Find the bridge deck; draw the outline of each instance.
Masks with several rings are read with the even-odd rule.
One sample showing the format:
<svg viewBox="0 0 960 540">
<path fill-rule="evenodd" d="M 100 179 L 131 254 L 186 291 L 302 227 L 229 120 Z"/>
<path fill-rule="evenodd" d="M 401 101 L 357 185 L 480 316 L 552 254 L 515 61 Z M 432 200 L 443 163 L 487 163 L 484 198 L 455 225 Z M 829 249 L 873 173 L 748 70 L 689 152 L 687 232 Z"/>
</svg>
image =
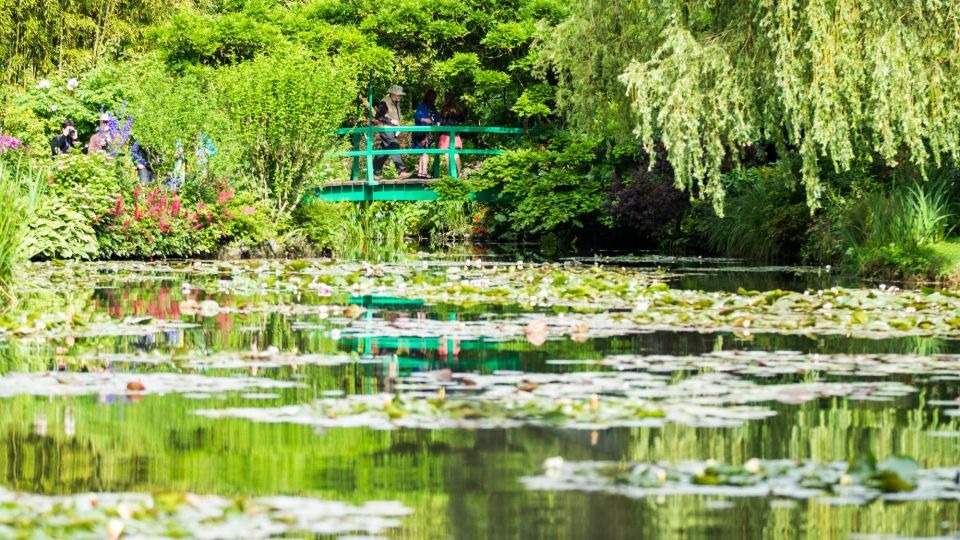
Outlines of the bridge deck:
<svg viewBox="0 0 960 540">
<path fill-rule="evenodd" d="M 384 179 L 376 180 L 376 185 L 428 185 L 442 180 L 438 178 L 418 178 L 412 177 L 404 179 Z M 323 188 L 361 186 L 369 183 L 365 180 L 350 180 L 346 181 L 342 181 L 328 182 L 323 184 Z"/>
</svg>

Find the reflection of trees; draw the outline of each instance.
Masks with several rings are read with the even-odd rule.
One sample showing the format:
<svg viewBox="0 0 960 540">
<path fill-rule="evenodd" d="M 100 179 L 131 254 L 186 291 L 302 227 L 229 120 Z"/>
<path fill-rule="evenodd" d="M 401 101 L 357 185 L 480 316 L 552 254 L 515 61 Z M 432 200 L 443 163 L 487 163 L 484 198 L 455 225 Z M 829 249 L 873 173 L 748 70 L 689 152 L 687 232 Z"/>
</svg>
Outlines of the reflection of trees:
<svg viewBox="0 0 960 540">
<path fill-rule="evenodd" d="M 937 408 L 919 404 L 899 409 L 887 403 L 848 403 L 840 400 L 781 407 L 779 416 L 733 429 L 696 429 L 679 426 L 601 431 L 594 440 L 590 433 L 540 428 L 470 431 L 334 429 L 319 433 L 303 426 L 262 424 L 237 420 L 211 420 L 190 414 L 198 406 L 237 406 L 238 398 L 206 403 L 168 396 L 147 398 L 137 403 L 98 404 L 95 397 L 53 401 L 24 397 L 5 400 L 0 411 L 0 468 L 6 488 L 39 492 L 192 490 L 202 493 L 239 494 L 307 494 L 342 500 L 399 499 L 417 508 L 398 536 L 402 538 L 435 538 L 448 532 L 459 537 L 580 537 L 629 538 L 686 531 L 730 531 L 733 522 L 745 537 L 792 535 L 796 525 L 806 523 L 807 532 L 844 537 L 859 530 L 933 535 L 940 522 L 960 518 L 956 503 L 921 502 L 901 506 L 877 504 L 864 507 L 830 507 L 801 501 L 795 508 L 775 509 L 765 500 L 736 500 L 733 510 L 710 511 L 701 497 L 668 497 L 662 502 L 577 493 L 526 492 L 516 478 L 539 472 L 545 458 L 561 454 L 567 459 L 650 460 L 714 459 L 738 464 L 751 457 L 838 460 L 868 449 L 882 457 L 894 452 L 917 456 L 926 467 L 960 464 L 960 448 L 954 439 L 930 437 L 928 430 L 957 430 L 957 419 L 942 417 Z M 345 383 L 362 385 L 372 377 L 345 366 L 310 375 L 321 389 Z M 68 436 L 66 409 L 72 410 L 75 435 Z M 36 418 L 45 418 L 44 436 L 37 433 Z M 312 389 L 299 398 L 308 400 Z"/>
</svg>

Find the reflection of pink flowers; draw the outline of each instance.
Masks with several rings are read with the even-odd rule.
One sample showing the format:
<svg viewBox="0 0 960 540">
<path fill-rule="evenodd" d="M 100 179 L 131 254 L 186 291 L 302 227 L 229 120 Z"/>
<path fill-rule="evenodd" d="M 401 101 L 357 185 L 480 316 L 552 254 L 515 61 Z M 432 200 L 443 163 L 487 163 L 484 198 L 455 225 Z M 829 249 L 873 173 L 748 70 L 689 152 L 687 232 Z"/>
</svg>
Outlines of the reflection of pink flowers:
<svg viewBox="0 0 960 540">
<path fill-rule="evenodd" d="M 249 206 L 242 209 L 242 213 L 246 215 L 250 215 L 255 212 L 255 208 L 251 206 Z"/>
</svg>

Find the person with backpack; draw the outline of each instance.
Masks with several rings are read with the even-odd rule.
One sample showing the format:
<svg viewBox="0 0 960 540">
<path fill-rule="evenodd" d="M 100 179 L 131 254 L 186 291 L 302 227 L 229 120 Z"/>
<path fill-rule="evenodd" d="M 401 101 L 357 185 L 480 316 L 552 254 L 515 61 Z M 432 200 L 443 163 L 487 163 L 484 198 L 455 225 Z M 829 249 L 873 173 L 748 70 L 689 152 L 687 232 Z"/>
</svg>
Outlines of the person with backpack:
<svg viewBox="0 0 960 540">
<path fill-rule="evenodd" d="M 405 93 L 401 85 L 393 85 L 389 88 L 387 96 L 377 104 L 374 113 L 374 124 L 380 126 L 400 126 L 402 122 L 402 116 L 400 106 L 400 102 Z M 410 177 L 410 173 L 406 171 L 400 155 L 394 154 L 392 155 L 382 155 L 374 157 L 374 175 L 380 177 L 383 167 L 388 157 L 394 163 L 400 180 Z M 400 146 L 397 136 L 398 132 L 381 132 L 380 136 L 381 150 L 399 150 Z"/>
</svg>

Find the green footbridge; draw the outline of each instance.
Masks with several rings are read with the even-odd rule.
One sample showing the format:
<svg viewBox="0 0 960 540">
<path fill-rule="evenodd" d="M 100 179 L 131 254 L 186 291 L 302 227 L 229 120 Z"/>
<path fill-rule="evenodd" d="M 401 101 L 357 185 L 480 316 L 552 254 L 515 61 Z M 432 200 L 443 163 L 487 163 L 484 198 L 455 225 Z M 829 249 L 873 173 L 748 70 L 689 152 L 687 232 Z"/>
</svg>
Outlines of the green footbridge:
<svg viewBox="0 0 960 540">
<path fill-rule="evenodd" d="M 352 159 L 350 180 L 329 182 L 317 189 L 313 198 L 333 202 L 412 201 L 437 200 L 439 196 L 432 186 L 444 176 L 441 172 L 446 172 L 450 178 L 457 179 L 462 176 L 455 163 L 454 155 L 481 155 L 485 156 L 502 154 L 505 150 L 494 148 L 473 148 L 455 149 L 453 143 L 449 149 L 434 148 L 422 149 L 375 149 L 376 134 L 387 132 L 410 133 L 431 133 L 436 140 L 438 135 L 448 134 L 452 143 L 459 134 L 484 134 L 519 137 L 524 133 L 523 128 L 467 126 L 372 126 L 339 129 L 335 134 L 350 137 L 352 142 L 352 150 L 330 154 L 329 157 L 343 157 Z M 434 155 L 431 178 L 377 179 L 374 174 L 374 158 L 378 156 L 403 155 L 423 155 Z M 497 196 L 494 192 L 477 192 L 470 195 L 473 200 L 492 200 Z M 447 164 L 441 168 L 440 156 L 447 156 Z"/>
</svg>

